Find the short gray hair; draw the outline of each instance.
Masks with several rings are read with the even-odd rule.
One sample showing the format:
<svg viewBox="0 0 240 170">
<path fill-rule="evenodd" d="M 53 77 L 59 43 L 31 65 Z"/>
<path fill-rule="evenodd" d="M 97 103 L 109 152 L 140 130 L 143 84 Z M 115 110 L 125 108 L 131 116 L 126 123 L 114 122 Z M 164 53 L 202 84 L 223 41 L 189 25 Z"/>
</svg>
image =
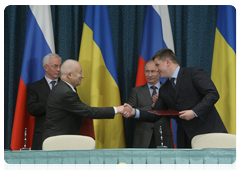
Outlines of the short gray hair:
<svg viewBox="0 0 240 170">
<path fill-rule="evenodd" d="M 50 63 L 50 58 L 52 58 L 59 57 L 61 61 L 62 61 L 61 57 L 57 54 L 53 53 L 50 53 L 48 54 L 44 57 L 42 63 L 43 61 L 43 67 L 45 64 L 49 65 Z"/>
</svg>

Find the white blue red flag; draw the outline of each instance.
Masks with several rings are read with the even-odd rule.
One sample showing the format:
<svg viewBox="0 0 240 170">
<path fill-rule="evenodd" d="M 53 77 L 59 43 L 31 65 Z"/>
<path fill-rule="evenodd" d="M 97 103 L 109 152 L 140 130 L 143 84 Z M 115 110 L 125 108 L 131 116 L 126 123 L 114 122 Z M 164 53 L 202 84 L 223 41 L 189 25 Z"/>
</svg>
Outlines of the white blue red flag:
<svg viewBox="0 0 240 170">
<path fill-rule="evenodd" d="M 26 102 L 27 92 L 26 94 L 27 85 L 36 81 L 44 77 L 45 73 L 42 63 L 44 56 L 50 53 L 55 53 L 55 48 L 54 43 L 51 12 L 50 6 L 43 6 L 38 5 L 34 6 L 29 6 L 26 34 L 25 44 L 23 57 L 22 64 L 21 73 L 19 82 L 19 86 L 16 105 L 13 125 L 11 143 L 11 150 L 18 150 L 24 146 L 24 131 L 26 127 L 28 131 L 27 140 L 27 147 L 31 147 L 32 142 L 32 138 L 34 126 L 34 117 L 30 116 L 27 110 L 26 106 Z"/>
<path fill-rule="evenodd" d="M 141 49 L 140 53 L 137 73 L 136 86 L 144 85 L 147 82 L 145 76 L 144 70 L 144 66 L 147 61 L 151 60 L 153 55 L 158 51 L 164 48 L 169 48 L 174 51 L 174 46 L 171 26 L 169 13 L 168 8 L 168 6 L 162 5 L 156 5 L 152 6 L 147 6 L 143 32 L 142 39 Z M 173 138 L 174 139 L 175 147 L 177 147 L 176 141 L 177 137 L 177 125 L 174 119 L 173 118 L 171 122 L 172 126 Z M 160 80 L 163 84 L 168 79 L 162 79 L 160 76 Z"/>
</svg>

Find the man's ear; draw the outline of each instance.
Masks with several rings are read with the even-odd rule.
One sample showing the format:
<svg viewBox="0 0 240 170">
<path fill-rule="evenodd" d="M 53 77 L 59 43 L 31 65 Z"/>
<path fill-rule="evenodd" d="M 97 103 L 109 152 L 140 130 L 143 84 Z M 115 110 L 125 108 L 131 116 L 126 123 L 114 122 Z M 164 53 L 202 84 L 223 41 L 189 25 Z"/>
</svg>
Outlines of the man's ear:
<svg viewBox="0 0 240 170">
<path fill-rule="evenodd" d="M 168 57 L 167 60 L 166 58 L 167 66 L 169 66 L 172 62 Z"/>
<path fill-rule="evenodd" d="M 46 64 L 43 66 L 45 71 L 47 71 L 47 69 L 48 65 Z"/>
<path fill-rule="evenodd" d="M 70 72 L 67 73 L 67 78 L 71 79 L 72 77 L 72 73 Z"/>
</svg>

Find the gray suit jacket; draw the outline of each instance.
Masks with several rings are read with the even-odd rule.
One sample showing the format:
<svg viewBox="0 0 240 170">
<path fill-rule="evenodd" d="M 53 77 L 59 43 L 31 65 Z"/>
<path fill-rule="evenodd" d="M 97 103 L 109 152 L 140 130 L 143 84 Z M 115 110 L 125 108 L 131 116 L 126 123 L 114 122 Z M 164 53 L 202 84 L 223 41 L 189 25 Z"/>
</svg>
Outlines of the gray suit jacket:
<svg viewBox="0 0 240 170">
<path fill-rule="evenodd" d="M 93 119 L 97 119 L 114 118 L 115 114 L 113 107 L 108 107 L 102 108 L 92 107 L 88 106 L 81 101 L 77 93 L 72 90 L 70 86 L 63 81 L 60 81 L 49 94 L 47 102 L 46 115 L 45 127 L 43 135 L 43 141 L 48 137 L 58 135 L 65 135 L 69 134 L 78 135 L 80 126 L 82 122 L 82 118 L 84 117 Z"/>
<path fill-rule="evenodd" d="M 134 136 L 134 140 L 133 147 L 136 148 L 148 148 L 154 133 L 155 143 L 158 146 L 160 146 L 160 138 L 159 127 L 162 126 L 163 132 L 163 137 L 164 145 L 169 147 L 170 148 L 174 148 L 173 144 L 172 135 L 170 124 L 170 119 L 169 117 L 165 117 L 154 123 L 136 121 L 136 127 Z M 145 85 L 133 88 L 130 95 L 128 103 L 134 108 L 136 108 L 142 110 L 152 110 L 151 106 L 152 104 L 152 99 L 147 84 L 145 84 Z"/>
</svg>

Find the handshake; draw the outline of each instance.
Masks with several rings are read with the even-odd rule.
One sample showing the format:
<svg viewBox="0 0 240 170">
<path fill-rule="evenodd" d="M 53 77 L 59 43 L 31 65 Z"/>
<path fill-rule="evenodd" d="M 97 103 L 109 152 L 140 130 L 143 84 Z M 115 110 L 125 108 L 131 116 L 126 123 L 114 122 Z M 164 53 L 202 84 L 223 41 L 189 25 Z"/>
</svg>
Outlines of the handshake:
<svg viewBox="0 0 240 170">
<path fill-rule="evenodd" d="M 122 114 L 125 118 L 127 118 L 135 116 L 135 110 L 133 107 L 126 103 L 124 105 L 116 107 L 118 113 Z"/>
</svg>

